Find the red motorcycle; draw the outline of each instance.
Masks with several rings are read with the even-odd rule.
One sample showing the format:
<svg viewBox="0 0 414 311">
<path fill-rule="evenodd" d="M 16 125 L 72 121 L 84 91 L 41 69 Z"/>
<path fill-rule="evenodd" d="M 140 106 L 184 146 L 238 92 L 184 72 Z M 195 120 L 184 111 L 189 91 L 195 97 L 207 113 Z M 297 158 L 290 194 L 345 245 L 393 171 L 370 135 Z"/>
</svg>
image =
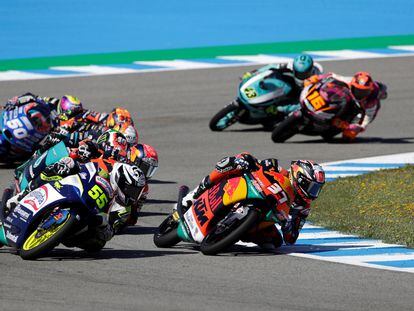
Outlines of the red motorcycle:
<svg viewBox="0 0 414 311">
<path fill-rule="evenodd" d="M 154 242 L 157 247 L 170 247 L 182 241 L 199 244 L 203 255 L 214 255 L 226 249 L 244 237 L 252 229 L 260 225 L 272 225 L 279 223 L 288 218 L 290 206 L 290 198 L 294 195 L 288 178 L 281 174 L 273 171 L 265 171 L 261 167 L 259 170 L 237 177 L 230 178 L 219 183 L 210 189 L 206 190 L 193 204 L 189 209 L 183 209 L 181 202 L 183 197 L 188 193 L 189 189 L 185 186 L 181 187 L 176 210 L 162 222 L 154 236 Z"/>
</svg>

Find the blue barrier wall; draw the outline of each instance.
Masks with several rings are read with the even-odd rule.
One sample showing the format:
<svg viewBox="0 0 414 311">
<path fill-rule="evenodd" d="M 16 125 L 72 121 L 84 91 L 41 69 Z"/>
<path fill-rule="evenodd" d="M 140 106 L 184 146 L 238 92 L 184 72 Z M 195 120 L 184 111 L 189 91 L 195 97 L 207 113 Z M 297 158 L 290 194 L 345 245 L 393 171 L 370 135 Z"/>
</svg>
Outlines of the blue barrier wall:
<svg viewBox="0 0 414 311">
<path fill-rule="evenodd" d="M 211 0 L 207 1 L 185 0 L 157 0 L 147 1 L 125 0 L 121 1 L 105 0 L 96 1 L 88 0 L 15 0 L 0 2 L 0 59 L 110 52 L 195 47 L 323 39 L 409 34 L 414 34 L 414 25 L 413 20 L 414 0 L 339 0 L 335 1 L 321 0 L 308 1 L 304 0 L 227 0 Z"/>
</svg>

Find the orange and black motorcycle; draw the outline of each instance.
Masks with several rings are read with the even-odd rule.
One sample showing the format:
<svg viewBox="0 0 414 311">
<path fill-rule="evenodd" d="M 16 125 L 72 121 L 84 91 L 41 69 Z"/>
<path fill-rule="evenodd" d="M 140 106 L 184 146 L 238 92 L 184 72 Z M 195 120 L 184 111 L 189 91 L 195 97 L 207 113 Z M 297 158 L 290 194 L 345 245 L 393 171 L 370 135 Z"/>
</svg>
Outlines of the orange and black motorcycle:
<svg viewBox="0 0 414 311">
<path fill-rule="evenodd" d="M 285 176 L 274 171 L 265 171 L 261 168 L 256 171 L 222 181 L 203 193 L 188 210 L 184 210 L 181 204 L 182 199 L 189 191 L 188 186 L 182 186 L 179 191 L 177 207 L 161 224 L 154 236 L 154 242 L 157 247 L 171 247 L 182 241 L 200 244 L 200 249 L 204 255 L 214 255 L 228 248 L 237 242 L 260 224 L 269 223 L 273 224 L 280 223 L 289 217 L 290 199 L 293 195 L 289 179 Z"/>
</svg>

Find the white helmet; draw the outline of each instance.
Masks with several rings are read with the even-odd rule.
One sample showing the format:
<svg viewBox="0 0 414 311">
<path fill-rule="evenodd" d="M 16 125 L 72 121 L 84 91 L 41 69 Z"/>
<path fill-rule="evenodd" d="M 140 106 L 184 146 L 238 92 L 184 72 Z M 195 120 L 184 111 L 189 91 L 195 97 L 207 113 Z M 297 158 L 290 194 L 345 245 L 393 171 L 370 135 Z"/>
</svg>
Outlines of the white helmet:
<svg viewBox="0 0 414 311">
<path fill-rule="evenodd" d="M 110 177 L 110 181 L 111 185 L 121 202 L 126 205 L 130 205 L 136 202 L 140 197 L 142 193 L 146 183 L 145 175 L 143 173 L 137 166 L 123 163 L 116 162 L 111 172 Z"/>
<path fill-rule="evenodd" d="M 124 135 L 126 138 L 128 145 L 131 146 L 136 145 L 138 142 L 138 133 L 136 129 L 133 125 L 129 125 L 124 129 L 126 130 L 121 130 L 121 131 Z"/>
</svg>

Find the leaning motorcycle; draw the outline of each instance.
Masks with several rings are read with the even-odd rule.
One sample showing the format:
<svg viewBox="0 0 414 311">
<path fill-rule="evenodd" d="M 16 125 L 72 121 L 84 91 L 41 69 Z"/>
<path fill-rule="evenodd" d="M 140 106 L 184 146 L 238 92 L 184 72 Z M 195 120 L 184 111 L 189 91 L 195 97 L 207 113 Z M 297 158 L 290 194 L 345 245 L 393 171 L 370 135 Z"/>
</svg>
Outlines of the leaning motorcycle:
<svg viewBox="0 0 414 311">
<path fill-rule="evenodd" d="M 287 178 L 280 174 L 266 174 L 262 168 L 256 171 L 222 181 L 210 189 L 206 190 L 192 205 L 189 209 L 185 210 L 181 204 L 182 198 L 190 191 L 185 185 L 180 188 L 177 207 L 161 224 L 154 236 L 154 242 L 157 247 L 171 247 L 182 241 L 198 244 L 202 253 L 206 255 L 213 255 L 223 251 L 244 237 L 256 225 L 263 221 L 279 223 L 279 219 L 286 219 L 289 212 L 289 204 L 282 204 L 288 201 L 289 197 L 280 185 L 290 182 Z"/>
<path fill-rule="evenodd" d="M 273 128 L 273 124 L 278 117 L 278 111 L 275 109 L 277 105 L 281 104 L 286 95 L 293 90 L 291 86 L 277 77 L 273 67 L 269 66 L 258 71 L 253 74 L 249 72 L 245 74 L 242 78 L 238 88 L 238 97 L 217 113 L 211 120 L 209 126 L 212 131 L 221 131 L 227 128 L 237 122 L 250 125 L 261 124 L 266 128 Z"/>
<path fill-rule="evenodd" d="M 7 200 L 13 195 L 13 190 L 9 188 L 4 191 L 0 208 L 0 244 L 8 246 L 16 250 L 23 259 L 35 259 L 45 255 L 61 243 L 69 247 L 78 246 L 88 251 L 99 251 L 94 245 L 82 245 L 82 238 L 88 231 L 89 226 L 96 225 L 96 214 L 107 209 L 113 196 L 113 190 L 110 184 L 105 178 L 101 177 L 93 163 L 88 163 L 81 166 L 80 172 L 45 184 L 27 194 L 13 210 L 7 210 L 6 205 Z"/>
<path fill-rule="evenodd" d="M 2 110 L 0 113 L 0 162 L 5 163 L 11 163 L 23 161 L 31 156 L 36 146 L 49 132 L 51 127 L 50 122 L 50 114 L 51 112 L 49 108 L 43 107 L 30 103 L 13 109 L 14 110 Z"/>
<path fill-rule="evenodd" d="M 283 142 L 297 134 L 301 134 L 313 136 L 321 136 L 324 140 L 329 141 L 342 130 L 333 126 L 332 122 L 334 118 L 339 118 L 344 121 L 349 122 L 355 118 L 361 111 L 359 104 L 353 100 L 348 85 L 344 82 L 333 79 L 329 79 L 326 81 L 322 81 L 315 84 L 311 84 L 305 87 L 300 96 L 300 109 L 291 113 L 273 129 L 271 137 L 274 142 Z"/>
</svg>

